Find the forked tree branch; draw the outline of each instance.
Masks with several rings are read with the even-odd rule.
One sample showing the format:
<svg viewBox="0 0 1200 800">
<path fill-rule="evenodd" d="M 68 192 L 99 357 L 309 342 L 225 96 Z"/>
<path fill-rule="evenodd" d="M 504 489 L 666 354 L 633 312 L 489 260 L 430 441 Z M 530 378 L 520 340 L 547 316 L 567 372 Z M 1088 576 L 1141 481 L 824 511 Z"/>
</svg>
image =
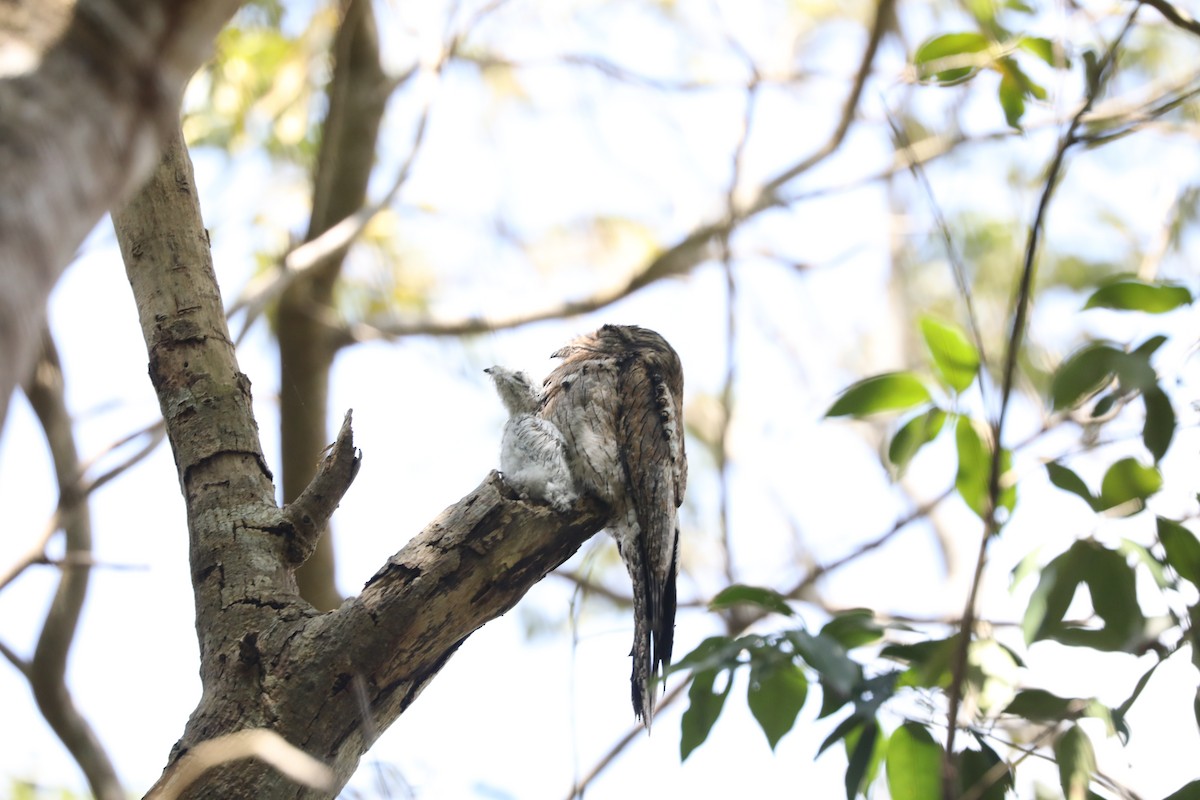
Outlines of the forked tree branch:
<svg viewBox="0 0 1200 800">
<path fill-rule="evenodd" d="M 334 792 L 346 782 L 375 735 L 397 719 L 472 632 L 512 607 L 532 585 L 567 559 L 603 525 L 606 510 L 583 502 L 567 516 L 520 500 L 496 473 L 443 513 L 384 564 L 359 595 L 332 612 L 320 614 L 298 596 L 292 570 L 295 551 L 303 548 L 286 510 L 278 508 L 252 414 L 248 379 L 239 371 L 212 268 L 187 154 L 178 135 L 151 181 L 114 220 L 148 348 L 151 379 L 161 402 L 186 504 L 204 693 L 171 757 L 159 788 L 171 780 L 184 754 L 201 743 L 238 730 L 266 727 L 334 770 Z M 183 796 L 281 798 L 313 796 L 265 764 L 254 760 L 227 763 L 202 775 Z M 356 464 L 347 424 L 330 458 L 343 473 L 332 485 L 343 489 Z M 381 518 L 380 529 L 403 539 Z M 331 502 L 311 506 L 328 511 Z"/>
</svg>

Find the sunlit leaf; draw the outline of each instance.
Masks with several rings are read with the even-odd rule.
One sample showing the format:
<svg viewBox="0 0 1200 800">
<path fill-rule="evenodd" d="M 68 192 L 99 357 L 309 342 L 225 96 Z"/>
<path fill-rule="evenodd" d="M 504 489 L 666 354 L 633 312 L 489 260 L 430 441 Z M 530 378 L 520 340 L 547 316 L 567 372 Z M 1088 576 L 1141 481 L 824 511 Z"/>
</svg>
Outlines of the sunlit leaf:
<svg viewBox="0 0 1200 800">
<path fill-rule="evenodd" d="M 955 325 L 942 321 L 930 316 L 922 316 L 920 320 L 920 329 L 935 365 L 945 384 L 957 392 L 961 392 L 971 385 L 977 374 L 980 362 L 978 351 L 962 329 Z"/>
<path fill-rule="evenodd" d="M 1126 354 L 1108 345 L 1095 343 L 1086 346 L 1072 354 L 1055 372 L 1051 387 L 1052 408 L 1060 410 L 1075 407 L 1092 395 L 1112 379 L 1117 369 L 1117 361 Z"/>
<path fill-rule="evenodd" d="M 671 673 L 688 670 L 703 671 L 719 668 L 734 668 L 740 663 L 738 658 L 744 647 L 742 640 L 735 640 L 725 636 L 714 636 L 706 639 L 684 657 L 675 661 L 670 668 Z"/>
<path fill-rule="evenodd" d="M 909 409 L 931 401 L 931 397 L 924 383 L 915 375 L 909 372 L 893 372 L 867 378 L 848 387 L 826 413 L 826 417 L 849 416 L 859 418 L 882 412 Z"/>
<path fill-rule="evenodd" d="M 746 604 L 755 605 L 766 610 L 788 616 L 793 616 L 794 612 L 784 596 L 772 589 L 739 584 L 735 584 L 719 592 L 709 603 L 710 610 L 719 610 L 740 604 Z"/>
<path fill-rule="evenodd" d="M 843 645 L 835 639 L 821 635 L 815 636 L 802 629 L 788 632 L 787 637 L 792 642 L 801 658 L 821 675 L 825 683 L 842 695 L 849 695 L 862 679 L 862 667 L 849 658 Z"/>
<path fill-rule="evenodd" d="M 1041 689 L 1026 689 L 1020 691 L 1004 709 L 1004 713 L 1016 715 L 1028 720 L 1040 722 L 1051 722 L 1078 718 L 1087 701 L 1076 699 L 1064 698 Z"/>
<path fill-rule="evenodd" d="M 772 750 L 783 736 L 791 730 L 807 698 L 808 682 L 803 670 L 790 661 L 784 660 L 763 665 L 755 664 L 751 669 L 747 701 L 752 714 L 762 729 Z"/>
<path fill-rule="evenodd" d="M 1145 627 L 1145 618 L 1138 603 L 1135 572 L 1121 553 L 1106 548 L 1093 540 L 1080 540 L 1047 564 L 1041 572 L 1038 584 L 1030 598 L 1022 625 L 1027 644 L 1039 640 L 1048 639 L 1072 646 L 1084 646 L 1104 651 L 1131 651 L 1141 643 Z M 1065 622 L 1065 614 L 1081 584 L 1088 589 L 1095 615 L 1104 623 L 1103 627 Z"/>
<path fill-rule="evenodd" d="M 959 638 L 956 634 L 948 638 L 940 640 L 929 640 L 906 644 L 894 644 L 884 647 L 881 651 L 882 657 L 896 660 L 908 665 L 909 669 L 899 679 L 899 685 L 931 688 L 948 686 L 951 679 L 951 661 L 957 651 Z"/>
<path fill-rule="evenodd" d="M 981 518 L 988 514 L 991 469 L 991 453 L 969 418 L 960 417 L 956 425 L 955 433 L 956 445 L 959 462 L 955 486 L 966 504 Z M 1016 502 L 1016 486 L 1010 485 L 1001 488 L 997 500 L 998 507 L 1012 511 Z M 1011 468 L 1011 453 L 1006 450 L 1001 453 L 1000 464 L 1001 474 Z"/>
<path fill-rule="evenodd" d="M 1156 386 L 1143 392 L 1143 401 L 1145 412 L 1145 419 L 1142 436 L 1144 445 L 1153 456 L 1156 462 L 1160 461 L 1167 451 L 1176 430 L 1176 416 L 1170 400 L 1162 390 Z"/>
<path fill-rule="evenodd" d="M 1025 111 L 1025 91 L 1018 80 L 1013 77 L 1006 71 L 1002 76 L 998 89 L 998 98 L 1005 117 L 1006 123 L 1013 129 L 1021 130 L 1020 121 Z"/>
<path fill-rule="evenodd" d="M 1056 740 L 1053 750 L 1059 770 L 1061 786 L 1066 800 L 1085 800 L 1096 765 L 1094 752 L 1090 740 L 1078 725 L 1072 725 Z"/>
<path fill-rule="evenodd" d="M 908 420 L 896 433 L 889 444 L 888 459 L 896 468 L 898 472 L 902 472 L 923 446 L 937 437 L 943 427 L 947 413 L 935 407 Z"/>
<path fill-rule="evenodd" d="M 855 609 L 837 614 L 821 629 L 820 636 L 834 639 L 848 650 L 878 641 L 883 635 L 883 630 L 870 609 Z"/>
<path fill-rule="evenodd" d="M 1084 309 L 1101 308 L 1137 311 L 1154 314 L 1164 313 L 1192 303 L 1193 297 L 1188 289 L 1179 285 L 1160 283 L 1151 283 L 1127 279 L 1111 283 L 1099 289 L 1090 296 L 1085 305 Z"/>
<path fill-rule="evenodd" d="M 722 692 L 714 691 L 714 685 L 720 670 L 706 670 L 695 674 L 688 693 L 689 705 L 682 715 L 680 752 L 682 762 L 694 750 L 705 741 L 720 714 L 732 684 L 731 675 Z"/>
<path fill-rule="evenodd" d="M 1166 560 L 1180 576 L 1200 587 L 1200 540 L 1188 529 L 1179 523 L 1160 516 L 1157 520 L 1157 535 L 1166 553 Z"/>
<path fill-rule="evenodd" d="M 934 739 L 924 725 L 910 721 L 904 723 L 892 733 L 887 746 L 886 763 L 887 786 L 890 796 L 895 800 L 922 800 L 939 797 L 941 792 L 940 780 L 943 749 Z"/>
<path fill-rule="evenodd" d="M 1060 489 L 1076 495 L 1089 504 L 1094 510 L 1098 510 L 1099 502 L 1092 494 L 1087 486 L 1077 473 L 1057 462 L 1047 462 L 1046 467 L 1049 478 L 1052 484 Z"/>
<path fill-rule="evenodd" d="M 1200 800 L 1200 780 L 1195 780 L 1190 782 L 1166 797 L 1164 800 Z"/>
<path fill-rule="evenodd" d="M 872 719 L 865 723 L 849 755 L 849 760 L 845 776 L 845 783 L 847 800 L 853 800 L 864 786 L 865 780 L 873 760 L 879 732 L 878 723 Z"/>
<path fill-rule="evenodd" d="M 976 795 L 981 800 L 1005 800 L 1008 792 L 1013 786 L 1013 771 L 1005 765 L 1001 770 L 1000 766 L 1005 763 L 991 748 L 980 742 L 980 750 L 964 750 L 957 753 L 959 782 L 961 788 L 958 796 L 964 796 L 973 791 L 983 791 Z M 985 789 L 980 786 L 985 780 L 989 782 Z M 992 769 L 997 769 L 999 774 L 994 773 Z"/>
<path fill-rule="evenodd" d="M 1069 60 L 1064 59 L 1063 63 L 1059 63 L 1056 56 L 1054 43 L 1050 40 L 1042 37 L 1022 36 L 1018 41 L 1018 46 L 1023 50 L 1032 54 L 1052 67 L 1070 67 Z"/>
<path fill-rule="evenodd" d="M 1102 481 L 1099 502 L 1100 509 L 1107 510 L 1128 503 L 1132 504 L 1128 514 L 1135 513 L 1143 508 L 1146 499 L 1160 490 L 1162 485 L 1162 475 L 1156 467 L 1143 465 L 1134 458 L 1128 457 L 1119 460 L 1109 467 Z"/>
<path fill-rule="evenodd" d="M 921 80 L 933 80 L 943 85 L 949 85 L 963 81 L 975 73 L 979 67 L 970 56 L 987 51 L 991 44 L 988 39 L 978 32 L 946 33 L 928 40 L 919 47 L 913 58 Z M 961 67 L 957 63 L 949 68 L 941 68 L 949 65 L 944 62 L 968 62 Z"/>
</svg>

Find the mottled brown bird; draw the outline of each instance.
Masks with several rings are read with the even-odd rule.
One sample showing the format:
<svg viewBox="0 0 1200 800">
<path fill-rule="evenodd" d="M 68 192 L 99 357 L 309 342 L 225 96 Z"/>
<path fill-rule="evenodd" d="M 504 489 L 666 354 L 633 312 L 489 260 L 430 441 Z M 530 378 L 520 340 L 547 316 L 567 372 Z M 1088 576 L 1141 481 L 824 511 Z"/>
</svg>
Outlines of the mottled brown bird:
<svg viewBox="0 0 1200 800">
<path fill-rule="evenodd" d="M 593 333 L 581 336 L 552 355 L 563 362 L 547 377 L 543 391 L 541 416 L 553 423 L 566 439 L 568 461 L 578 492 L 594 494 L 612 509 L 607 524 L 632 580 L 635 621 L 631 683 L 634 712 L 649 730 L 656 702 L 650 684 L 671 662 L 676 601 L 679 536 L 677 512 L 686 488 L 687 472 L 682 409 L 683 376 L 680 360 L 674 349 L 657 332 L 634 326 L 606 325 Z"/>
</svg>

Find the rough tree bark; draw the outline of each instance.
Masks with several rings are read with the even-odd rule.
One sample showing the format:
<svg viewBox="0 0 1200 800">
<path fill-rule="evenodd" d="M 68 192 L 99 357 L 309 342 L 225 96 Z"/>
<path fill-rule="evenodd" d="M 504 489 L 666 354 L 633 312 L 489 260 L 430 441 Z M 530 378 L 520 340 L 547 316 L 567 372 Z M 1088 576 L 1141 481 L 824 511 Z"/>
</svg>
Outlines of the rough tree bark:
<svg viewBox="0 0 1200 800">
<path fill-rule="evenodd" d="M 604 509 L 585 504 L 568 516 L 520 501 L 494 472 L 387 561 L 358 596 L 323 614 L 299 597 L 293 572 L 313 550 L 317 537 L 359 465 L 347 420 L 312 484 L 292 503 L 278 508 L 251 409 L 249 380 L 239 371 L 212 268 L 186 150 L 177 137 L 152 179 L 114 220 L 149 352 L 150 376 L 160 400 L 187 508 L 203 695 L 171 757 L 163 781 L 188 749 L 215 736 L 249 728 L 269 728 L 334 769 L 336 787 L 341 788 L 378 732 L 397 719 L 471 632 L 511 608 L 532 585 L 568 558 L 603 525 Z M 322 796 L 292 784 L 261 763 L 245 760 L 211 769 L 185 796 L 281 798 Z"/>
<path fill-rule="evenodd" d="M 350 1 L 333 44 L 334 67 L 327 93 L 329 102 L 314 177 L 312 212 L 305 242 L 312 240 L 363 206 L 375 157 L 376 139 L 392 84 L 382 70 L 374 15 L 370 0 Z M 309 483 L 327 442 L 329 376 L 338 345 L 340 327 L 329 325 L 334 316 L 334 291 L 347 250 L 342 247 L 289 286 L 279 300 L 277 334 L 280 351 L 280 409 L 283 501 L 292 502 Z M 334 554 L 330 534 L 320 535 L 314 555 L 296 571 L 301 595 L 320 610 L 331 610 L 342 601 L 334 580 Z"/>
<path fill-rule="evenodd" d="M 0 5 L 0 193 L 0 344 L 0 428 L 5 420 L 9 395 L 31 368 L 39 350 L 47 296 L 84 237 L 111 206 L 138 186 L 151 169 L 167 135 L 177 123 L 181 95 L 187 80 L 209 54 L 212 40 L 240 4 L 237 0 L 12 0 Z"/>
</svg>

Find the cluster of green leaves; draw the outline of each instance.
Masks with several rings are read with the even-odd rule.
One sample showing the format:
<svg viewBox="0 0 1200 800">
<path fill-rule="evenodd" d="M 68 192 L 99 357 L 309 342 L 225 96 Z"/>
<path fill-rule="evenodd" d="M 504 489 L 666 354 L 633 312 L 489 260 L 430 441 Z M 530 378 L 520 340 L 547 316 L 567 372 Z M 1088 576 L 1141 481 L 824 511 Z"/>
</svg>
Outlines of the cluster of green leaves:
<svg viewBox="0 0 1200 800">
<path fill-rule="evenodd" d="M 737 671 L 748 667 L 747 704 L 772 749 L 793 727 L 808 698 L 811 682 L 821 687 L 821 705 L 816 718 L 821 719 L 849 710 L 819 747 L 818 755 L 841 742 L 849 762 L 844 782 L 848 799 L 865 793 L 882 774 L 891 797 L 927 798 L 940 795 L 943 749 L 926 724 L 908 719 L 888 732 L 880 718 L 883 707 L 903 689 L 944 685 L 949 681 L 950 650 L 955 640 L 883 648 L 882 656 L 907 664 L 905 669 L 888 668 L 871 675 L 848 651 L 881 642 L 885 630 L 868 610 L 855 610 L 832 617 L 815 635 L 801 624 L 770 635 L 712 636 L 673 666 L 672 671 L 690 671 L 689 706 L 682 719 L 681 757 L 685 759 L 708 738 L 731 691 Z M 959 752 L 954 759 L 961 791 L 974 788 L 980 798 L 1002 798 L 1012 783 L 1012 771 L 982 737 L 976 737 L 976 746 Z M 743 603 L 795 620 L 795 613 L 785 599 L 770 589 L 738 585 L 724 590 L 710 604 L 715 611 Z"/>
<path fill-rule="evenodd" d="M 931 38 L 918 47 L 913 56 L 913 62 L 920 80 L 944 86 L 962 83 L 969 80 L 983 69 L 994 70 L 1000 77 L 997 96 L 1007 122 L 1013 128 L 1019 129 L 1029 100 L 1046 100 L 1046 89 L 1034 80 L 1022 65 L 1021 58 L 1031 57 L 1056 69 L 1069 68 L 1070 63 L 1060 47 L 1047 38 L 1011 33 L 1001 21 L 996 2 L 975 2 L 967 4 L 978 26 L 978 30 L 946 33 Z M 1004 11 L 1024 15 L 1033 13 L 1033 9 L 1018 0 L 1002 3 Z"/>
<path fill-rule="evenodd" d="M 1162 660 L 1186 644 L 1196 643 L 1200 603 L 1187 603 L 1200 590 L 1200 539 L 1179 521 L 1154 516 L 1156 540 L 1149 546 L 1124 538 L 1115 546 L 1090 538 L 1079 540 L 1039 567 L 1043 555 L 1032 553 L 1014 573 L 1014 586 L 1033 573 L 1038 577 L 1021 625 L 1026 646 L 1045 641 L 1102 652 L 1159 655 L 1123 703 L 1109 707 L 1090 697 L 1061 697 L 1038 688 L 1016 688 L 1015 674 L 1025 666 L 1020 654 L 995 639 L 972 636 L 961 690 L 983 714 L 969 745 L 952 757 L 962 792 L 981 798 L 1002 798 L 1014 785 L 1014 769 L 989 744 L 991 725 L 1004 719 L 1041 726 L 1058 768 L 1065 796 L 1090 796 L 1097 763 L 1091 742 L 1078 720 L 1099 720 L 1110 735 L 1128 740 L 1127 714 Z M 903 712 L 913 704 L 890 703 L 904 690 L 936 694 L 951 686 L 960 634 L 922 639 L 906 626 L 882 627 L 866 610 L 836 616 L 814 635 L 801 625 L 766 635 L 709 638 L 674 668 L 691 671 L 690 705 L 683 719 L 682 755 L 684 759 L 707 738 L 730 692 L 737 669 L 749 667 L 747 703 L 772 748 L 793 727 L 814 682 L 821 690 L 820 719 L 850 709 L 821 746 L 818 754 L 841 741 L 847 752 L 846 798 L 866 793 L 884 766 L 888 790 L 893 797 L 939 797 L 945 751 L 926 723 Z M 1007 479 L 1012 454 L 1000 452 L 1000 481 L 989 480 L 997 444 L 989 426 L 965 413 L 962 397 L 982 376 L 980 352 L 960 326 L 927 315 L 918 322 L 929 356 L 929 375 L 910 370 L 867 377 L 844 390 L 826 414 L 830 417 L 872 418 L 885 414 L 900 415 L 886 451 L 895 472 L 906 469 L 920 450 L 951 429 L 958 464 L 954 490 L 984 520 L 996 490 L 996 505 L 1011 512 L 1017 500 L 1016 483 Z M 1051 483 L 1105 517 L 1139 515 L 1164 482 L 1159 466 L 1174 437 L 1178 418 L 1150 359 L 1167 339 L 1158 335 L 1134 344 L 1092 340 L 1064 360 L 1050 378 L 1048 403 L 1052 420 L 1094 428 L 1109 423 L 1138 401 L 1144 414 L 1141 440 L 1152 461 L 1125 455 L 1107 467 L 1097 492 L 1061 460 L 1045 465 Z M 1093 292 L 1082 308 L 1155 315 L 1190 305 L 1194 297 L 1186 287 L 1119 278 Z M 742 602 L 795 619 L 787 600 L 768 589 L 735 585 L 712 601 L 714 611 Z M 1164 594 L 1169 620 L 1149 620 L 1138 599 L 1138 571 L 1148 574 Z M 849 657 L 851 649 L 875 644 L 879 666 L 872 669 Z M 1068 619 L 1067 610 L 1081 593 L 1091 599 L 1092 612 L 1084 619 Z M 1176 792 L 1175 800 L 1200 797 L 1200 780 Z M 1192 659 L 1200 669 L 1200 646 L 1192 646 Z"/>
<path fill-rule="evenodd" d="M 314 13 L 307 28 L 296 35 L 289 35 L 281 29 L 282 8 L 272 1 L 249 5 L 216 39 L 216 57 L 197 74 L 190 90 L 195 96 L 203 92 L 203 101 L 186 103 L 183 127 L 188 143 L 232 150 L 261 146 L 274 157 L 306 165 L 315 158 L 318 126 L 315 102 L 320 95 L 312 77 L 325 71 L 315 68 L 325 57 L 339 17 L 333 8 Z"/>
<path fill-rule="evenodd" d="M 990 430 L 984 422 L 961 411 L 954 400 L 974 384 L 980 371 L 980 352 L 959 326 L 930 316 L 920 318 L 920 330 L 931 357 L 935 377 L 944 393 L 943 399 L 936 398 L 923 377 L 912 371 L 892 372 L 867 378 L 848 387 L 826 413 L 828 417 L 847 416 L 860 419 L 891 412 L 907 412 L 907 416 L 890 440 L 887 458 L 897 473 L 902 472 L 922 448 L 936 439 L 948 423 L 953 431 L 958 460 L 955 488 L 970 508 L 982 517 L 988 514 L 989 490 L 992 469 Z M 1009 484 L 1002 487 L 997 504 L 1010 513 L 1016 504 L 1016 486 Z M 1011 465 L 1011 453 L 1004 449 L 1000 456 L 1001 480 Z"/>
</svg>

